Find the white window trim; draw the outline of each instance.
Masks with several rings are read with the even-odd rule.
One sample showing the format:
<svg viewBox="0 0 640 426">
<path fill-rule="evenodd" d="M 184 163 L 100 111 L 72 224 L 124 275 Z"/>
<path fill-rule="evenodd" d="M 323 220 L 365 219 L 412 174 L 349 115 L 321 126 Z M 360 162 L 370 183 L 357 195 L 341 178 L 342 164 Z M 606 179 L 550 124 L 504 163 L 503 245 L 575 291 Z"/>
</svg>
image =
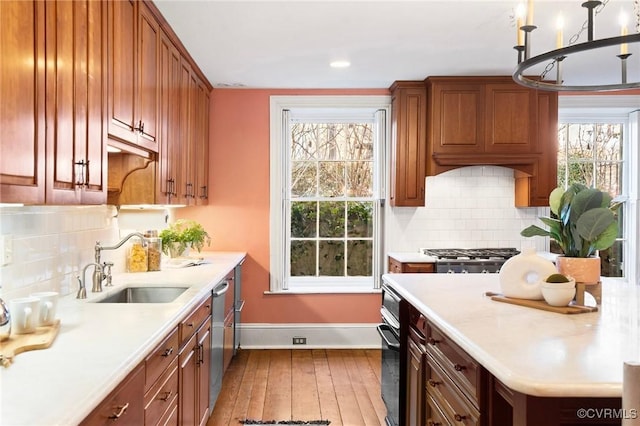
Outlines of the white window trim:
<svg viewBox="0 0 640 426">
<path fill-rule="evenodd" d="M 374 293 L 380 291 L 375 289 L 371 285 L 333 286 L 320 288 L 316 285 L 304 286 L 297 286 L 295 290 L 284 290 L 285 262 L 283 257 L 285 241 L 284 234 L 286 227 L 284 209 L 287 173 L 283 166 L 283 158 L 285 146 L 283 146 L 285 124 L 282 119 L 284 111 L 299 108 L 369 108 L 384 109 L 386 113 L 386 141 L 390 138 L 391 96 L 364 95 L 360 96 L 339 96 L 318 95 L 314 96 L 270 96 L 270 251 L 270 290 L 265 293 L 274 294 L 320 293 Z M 381 198 L 385 199 L 386 171 L 383 167 L 383 171 L 380 181 Z M 273 190 L 280 187 L 281 191 Z"/>
<path fill-rule="evenodd" d="M 640 253 L 640 170 L 640 131 L 640 95 L 598 95 L 594 96 L 559 96 L 559 122 L 582 122 L 586 120 L 613 121 L 624 123 L 625 129 L 625 136 L 623 148 L 625 155 L 624 159 L 623 183 L 627 190 L 625 226 L 627 243 L 625 247 L 627 259 L 623 265 L 625 280 L 640 286 L 640 260 L 637 255 L 635 259 L 631 258 L 629 254 Z"/>
</svg>

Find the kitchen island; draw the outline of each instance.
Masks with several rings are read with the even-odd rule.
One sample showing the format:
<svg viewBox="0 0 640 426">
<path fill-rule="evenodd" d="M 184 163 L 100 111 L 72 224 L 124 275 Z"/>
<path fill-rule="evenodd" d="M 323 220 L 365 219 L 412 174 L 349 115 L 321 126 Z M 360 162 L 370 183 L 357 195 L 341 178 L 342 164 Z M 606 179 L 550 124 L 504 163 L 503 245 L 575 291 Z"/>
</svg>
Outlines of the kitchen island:
<svg viewBox="0 0 640 426">
<path fill-rule="evenodd" d="M 499 274 L 387 274 L 383 279 L 406 301 L 404 321 L 409 321 L 412 308 L 427 322 L 425 344 L 425 363 L 446 360 L 446 349 L 441 359 L 429 354 L 430 348 L 436 348 L 443 338 L 451 342 L 449 349 L 455 356 L 455 350 L 469 357 L 479 366 L 477 383 L 473 379 L 470 384 L 473 390 L 480 424 L 580 424 L 586 414 L 593 417 L 602 412 L 582 411 L 601 407 L 619 408 L 622 391 L 623 362 L 640 360 L 640 289 L 621 280 L 604 279 L 601 305 L 596 313 L 566 315 L 497 302 L 484 295 L 488 292 L 500 292 Z M 454 383 L 457 375 L 464 380 L 466 366 L 455 364 L 458 371 L 451 374 Z M 425 379 L 435 390 L 440 382 L 429 375 L 432 369 L 428 368 Z M 546 411 L 543 423 L 535 423 L 534 410 Z M 620 424 L 620 419 L 596 418 L 603 424 Z M 426 391 L 425 411 L 429 414 L 429 390 Z M 465 392 L 457 392 L 455 396 L 465 401 Z M 402 329 L 408 334 L 409 328 L 405 323 Z M 406 348 L 400 359 L 406 358 Z M 614 412 L 608 414 L 615 416 L 622 413 Z M 556 416 L 563 415 L 562 423 Z"/>
<path fill-rule="evenodd" d="M 10 366 L 0 369 L 0 425 L 70 425 L 79 423 L 146 358 L 149 354 L 204 298 L 211 297 L 211 290 L 245 258 L 246 253 L 228 252 L 203 252 L 206 262 L 198 266 L 143 273 L 113 274 L 113 287 L 104 287 L 103 293 L 93 293 L 87 288 L 87 299 L 77 300 L 74 293 L 60 298 L 57 315 L 61 323 L 59 334 L 49 349 L 25 352 L 17 355 Z M 94 303 L 123 287 L 140 285 L 164 287 L 187 287 L 189 288 L 171 303 Z"/>
</svg>

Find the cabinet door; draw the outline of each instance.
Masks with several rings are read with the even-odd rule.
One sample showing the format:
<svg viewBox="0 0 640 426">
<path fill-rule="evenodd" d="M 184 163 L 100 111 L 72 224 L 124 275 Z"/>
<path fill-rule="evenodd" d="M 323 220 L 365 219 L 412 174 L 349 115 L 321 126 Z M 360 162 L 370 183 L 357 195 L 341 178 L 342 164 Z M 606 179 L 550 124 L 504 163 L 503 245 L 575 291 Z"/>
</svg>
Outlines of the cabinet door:
<svg viewBox="0 0 640 426">
<path fill-rule="evenodd" d="M 195 334 L 187 343 L 184 347 L 179 356 L 179 363 L 180 367 L 179 374 L 179 424 L 183 426 L 198 425 L 199 418 L 196 413 L 197 399 L 197 394 L 198 390 L 196 381 L 197 365 L 198 358 L 196 354 L 197 340 Z"/>
<path fill-rule="evenodd" d="M 135 65 L 136 61 L 136 10 L 137 6 L 135 0 L 125 0 L 108 2 L 108 91 L 109 104 L 108 109 L 108 133 L 110 137 L 131 143 L 137 143 L 137 134 L 134 130 L 138 123 L 135 123 L 136 85 Z"/>
<path fill-rule="evenodd" d="M 407 412 L 406 417 L 408 426 L 424 426 L 425 410 L 424 404 L 425 400 L 424 396 L 426 356 L 424 350 L 420 348 L 420 343 L 411 338 L 408 339 L 407 362 L 407 406 L 406 408 Z"/>
<path fill-rule="evenodd" d="M 536 104 L 536 91 L 522 87 L 513 82 L 504 84 L 487 84 L 485 90 L 486 131 L 485 138 L 485 152 L 490 153 L 504 153 L 508 154 L 525 153 L 533 154 L 537 152 L 535 120 L 537 115 Z"/>
<path fill-rule="evenodd" d="M 136 106 L 135 110 L 138 130 L 137 144 L 157 153 L 158 147 L 156 140 L 158 129 L 159 87 L 158 68 L 159 70 L 158 53 L 160 38 L 160 31 L 157 21 L 143 2 L 139 2 L 139 6 L 137 33 L 137 57 L 138 63 L 136 92 L 137 90 Z"/>
<path fill-rule="evenodd" d="M 197 409 L 199 424 L 202 426 L 206 425 L 212 407 L 209 407 L 210 378 L 211 360 L 211 318 L 209 317 L 205 322 L 197 334 L 198 340 L 198 349 L 199 353 L 198 357 L 197 378 L 198 390 L 197 395 Z"/>
<path fill-rule="evenodd" d="M 484 109 L 484 92 L 482 84 L 458 82 L 454 83 L 433 81 L 430 85 L 429 91 L 431 114 L 431 126 L 430 133 L 433 152 L 446 154 L 459 153 L 480 153 L 484 151 L 485 122 Z"/>
<path fill-rule="evenodd" d="M 392 155 L 391 190 L 390 201 L 393 206 L 424 206 L 425 200 L 424 188 L 426 173 L 426 128 L 427 114 L 426 89 L 422 82 L 397 82 L 391 87 L 392 95 Z"/>
<path fill-rule="evenodd" d="M 0 150 L 0 201 L 16 203 L 43 203 L 45 199 L 45 72 L 43 64 L 45 59 L 45 2 L 0 1 L 0 49 L 2 58 L 0 62 L 0 136 L 2 143 Z"/>
<path fill-rule="evenodd" d="M 191 80 L 191 68 L 189 64 L 186 60 L 182 60 L 180 68 L 179 87 L 179 128 L 181 144 L 180 175 L 180 183 L 177 187 L 177 201 L 181 204 L 187 204 L 190 198 L 188 190 L 193 186 L 194 172 L 190 165 L 191 152 L 190 136 L 191 94 L 190 86 Z"/>
<path fill-rule="evenodd" d="M 176 201 L 178 187 L 181 183 L 180 170 L 182 154 L 180 132 L 180 111 L 179 92 L 181 61 L 180 54 L 168 37 L 162 32 L 159 52 L 160 60 L 159 74 L 160 94 L 159 126 L 158 143 L 158 165 L 156 202 L 169 204 Z"/>
<path fill-rule="evenodd" d="M 80 203 L 89 204 L 105 203 L 106 199 L 106 149 L 104 145 L 103 118 L 104 105 L 103 88 L 103 61 L 104 45 L 103 31 L 104 3 L 91 1 L 51 1 L 46 3 L 47 29 L 47 97 L 46 114 L 48 123 L 47 130 L 47 161 L 46 200 L 48 204 Z"/>
<path fill-rule="evenodd" d="M 196 170 L 196 205 L 207 205 L 209 189 L 208 179 L 209 175 L 208 171 L 209 163 L 209 96 L 208 89 L 202 81 L 198 80 L 197 84 L 198 101 L 197 108 L 197 121 L 196 132 L 197 132 L 195 164 Z"/>
</svg>

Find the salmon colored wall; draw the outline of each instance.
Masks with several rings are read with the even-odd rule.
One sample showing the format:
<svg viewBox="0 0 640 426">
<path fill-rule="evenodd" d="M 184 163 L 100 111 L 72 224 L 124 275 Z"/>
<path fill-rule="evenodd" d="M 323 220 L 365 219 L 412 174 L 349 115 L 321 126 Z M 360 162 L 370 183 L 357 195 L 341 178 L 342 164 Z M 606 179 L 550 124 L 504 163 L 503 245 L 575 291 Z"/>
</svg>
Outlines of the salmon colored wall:
<svg viewBox="0 0 640 426">
<path fill-rule="evenodd" d="M 187 217 L 200 221 L 212 237 L 211 250 L 224 251 L 246 251 L 248 255 L 243 267 L 242 297 L 246 300 L 242 322 L 254 323 L 379 323 L 380 294 L 316 294 L 264 295 L 269 289 L 269 213 L 270 95 L 389 95 L 387 89 L 365 90 L 287 90 L 213 89 L 211 96 L 210 121 L 209 206 L 178 209 L 175 217 Z"/>
</svg>

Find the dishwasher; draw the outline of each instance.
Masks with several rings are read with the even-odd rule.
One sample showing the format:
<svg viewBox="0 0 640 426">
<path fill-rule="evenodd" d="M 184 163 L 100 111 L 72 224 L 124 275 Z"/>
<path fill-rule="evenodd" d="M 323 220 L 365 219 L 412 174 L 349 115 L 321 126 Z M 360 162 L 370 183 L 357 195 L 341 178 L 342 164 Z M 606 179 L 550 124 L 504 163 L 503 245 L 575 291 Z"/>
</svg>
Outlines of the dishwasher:
<svg viewBox="0 0 640 426">
<path fill-rule="evenodd" d="M 228 362 L 228 352 L 234 349 L 228 345 L 229 336 L 228 319 L 230 310 L 234 313 L 234 279 L 232 270 L 212 291 L 212 304 L 211 353 L 210 399 L 209 404 L 210 410 L 213 410 L 216 401 L 221 389 L 224 371 Z M 231 325 L 231 336 L 233 336 L 233 322 Z"/>
</svg>

